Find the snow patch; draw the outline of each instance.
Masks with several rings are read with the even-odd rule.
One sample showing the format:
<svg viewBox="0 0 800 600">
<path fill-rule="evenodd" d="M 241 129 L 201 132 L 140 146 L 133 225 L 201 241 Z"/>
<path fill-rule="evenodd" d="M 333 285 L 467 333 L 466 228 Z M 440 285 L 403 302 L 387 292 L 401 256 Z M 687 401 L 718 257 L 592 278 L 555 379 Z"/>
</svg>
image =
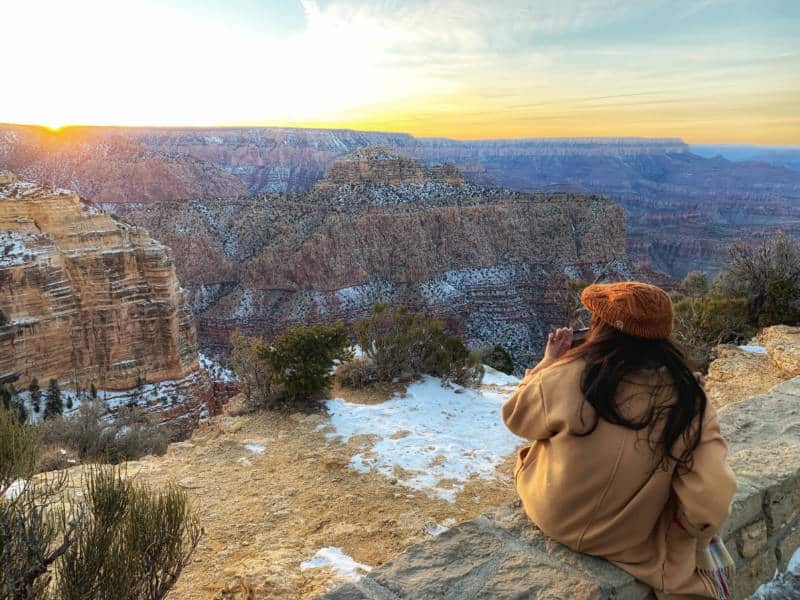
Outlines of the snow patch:
<svg viewBox="0 0 800 600">
<path fill-rule="evenodd" d="M 740 345 L 738 348 L 746 352 L 756 354 L 766 354 L 767 352 L 765 347 L 760 345 L 752 345 L 749 344 L 745 345 Z"/>
<path fill-rule="evenodd" d="M 3 495 L 4 499 L 9 501 L 14 500 L 22 494 L 26 488 L 28 481 L 23 479 L 18 479 L 11 483 Z"/>
<path fill-rule="evenodd" d="M 245 449 L 255 454 L 263 454 L 266 449 L 264 445 L 252 443 L 245 443 L 243 446 Z"/>
<path fill-rule="evenodd" d="M 309 560 L 302 562 L 300 566 L 301 571 L 311 568 L 317 568 L 329 566 L 337 576 L 351 581 L 355 581 L 361 578 L 366 573 L 371 571 L 372 567 L 355 561 L 349 556 L 343 553 L 340 547 L 325 547 L 318 550 L 314 556 Z"/>
<path fill-rule="evenodd" d="M 344 442 L 357 435 L 378 436 L 377 440 L 369 451 L 354 455 L 348 466 L 362 472 L 375 470 L 388 477 L 396 477 L 401 484 L 452 502 L 467 480 L 474 477 L 489 479 L 496 477 L 495 467 L 524 441 L 506 429 L 501 420 L 500 407 L 508 395 L 507 390 L 471 389 L 442 384 L 441 380 L 428 376 L 409 386 L 405 396 L 397 395 L 385 403 L 373 405 L 352 404 L 340 399 L 327 400 L 330 422 L 319 427 L 333 426 L 333 431 L 326 434 L 330 438 L 339 438 Z"/>
<path fill-rule="evenodd" d="M 521 379 L 512 375 L 509 375 L 495 369 L 487 365 L 484 365 L 484 375 L 481 383 L 484 385 L 490 385 L 502 387 L 508 387 L 512 386 L 516 387 L 520 383 Z"/>
</svg>

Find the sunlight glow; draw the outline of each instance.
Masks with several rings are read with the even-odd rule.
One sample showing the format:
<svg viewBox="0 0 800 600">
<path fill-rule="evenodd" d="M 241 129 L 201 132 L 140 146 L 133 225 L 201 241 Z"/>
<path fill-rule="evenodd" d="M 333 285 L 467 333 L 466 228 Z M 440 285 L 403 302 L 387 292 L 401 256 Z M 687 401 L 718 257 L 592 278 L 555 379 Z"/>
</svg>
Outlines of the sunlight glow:
<svg viewBox="0 0 800 600">
<path fill-rule="evenodd" d="M 629 27 L 631 39 L 658 14 L 675 16 L 677 32 L 686 30 L 719 3 L 710 0 L 691 10 L 674 10 L 666 0 L 599 0 L 589 3 L 566 0 L 558 3 L 506 0 L 502 8 L 459 0 L 405 2 L 342 0 L 259 0 L 261 21 L 248 26 L 220 21 L 218 12 L 249 3 L 190 3 L 179 0 L 73 0 L 30 0 L 3 3 L 4 28 L 0 51 L 15 67 L 0 97 L 0 122 L 43 124 L 55 131 L 67 124 L 191 126 L 281 125 L 347 127 L 459 138 L 602 135 L 678 135 L 689 141 L 755 141 L 765 143 L 800 143 L 800 47 L 778 36 L 728 36 L 712 40 L 706 30 L 680 42 L 665 34 L 660 41 L 628 41 L 614 28 Z M 267 21 L 285 13 L 296 17 L 296 27 L 269 28 Z M 731 0 L 745 9 L 750 0 Z M 592 39 L 608 28 L 601 42 Z"/>
</svg>

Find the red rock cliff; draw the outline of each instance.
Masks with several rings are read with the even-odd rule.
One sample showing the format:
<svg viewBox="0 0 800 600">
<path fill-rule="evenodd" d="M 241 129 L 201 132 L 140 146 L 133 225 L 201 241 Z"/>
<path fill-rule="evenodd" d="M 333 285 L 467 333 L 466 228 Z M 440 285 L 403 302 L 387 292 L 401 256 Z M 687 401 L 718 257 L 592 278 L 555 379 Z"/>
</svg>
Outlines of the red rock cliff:
<svg viewBox="0 0 800 600">
<path fill-rule="evenodd" d="M 66 190 L 45 188 L 21 181 L 6 171 L 0 175 L 0 377 L 22 389 L 36 376 L 42 386 L 52 377 L 68 387 L 87 389 L 92 383 L 99 389 L 113 391 L 133 388 L 139 379 L 159 388 L 141 398 L 147 410 L 163 420 L 179 420 L 184 428 L 197 418 L 211 390 L 207 376 L 199 369 L 194 321 L 177 278 L 170 251 L 141 228 L 121 221 L 80 200 L 77 194 Z"/>
</svg>

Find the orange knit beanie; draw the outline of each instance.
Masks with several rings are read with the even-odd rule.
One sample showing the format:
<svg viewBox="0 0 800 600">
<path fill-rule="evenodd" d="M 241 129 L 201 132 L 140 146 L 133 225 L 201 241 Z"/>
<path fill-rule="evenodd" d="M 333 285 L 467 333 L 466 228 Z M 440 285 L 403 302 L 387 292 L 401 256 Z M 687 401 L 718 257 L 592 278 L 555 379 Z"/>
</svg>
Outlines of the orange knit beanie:
<svg viewBox="0 0 800 600">
<path fill-rule="evenodd" d="M 593 284 L 586 287 L 581 296 L 582 303 L 599 319 L 609 325 L 629 335 L 651 339 L 667 338 L 671 335 L 673 323 L 673 309 L 672 302 L 668 294 L 658 287 L 640 282 L 620 282 L 607 284 Z"/>
</svg>

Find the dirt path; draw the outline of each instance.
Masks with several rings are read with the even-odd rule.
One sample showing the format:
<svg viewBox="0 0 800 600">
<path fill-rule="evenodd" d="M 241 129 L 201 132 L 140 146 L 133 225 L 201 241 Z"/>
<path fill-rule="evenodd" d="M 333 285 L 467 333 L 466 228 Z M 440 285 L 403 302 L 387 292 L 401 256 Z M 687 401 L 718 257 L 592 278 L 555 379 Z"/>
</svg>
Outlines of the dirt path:
<svg viewBox="0 0 800 600">
<path fill-rule="evenodd" d="M 221 416 L 206 423 L 189 441 L 171 445 L 166 455 L 128 463 L 129 474 L 158 485 L 175 482 L 188 491 L 205 532 L 192 563 L 186 568 L 170 598 L 176 599 L 219 598 L 313 598 L 336 582 L 329 567 L 300 570 L 300 562 L 311 559 L 321 547 L 337 547 L 358 562 L 373 566 L 381 564 L 410 545 L 429 537 L 425 529 L 453 518 L 456 522 L 468 519 L 515 497 L 511 480 L 512 459 L 509 455 L 497 469 L 497 479 L 470 480 L 452 503 L 400 485 L 394 479 L 372 472 L 363 474 L 346 466 L 352 456 L 371 447 L 369 436 L 352 437 L 347 444 L 329 440 L 317 429 L 328 421 L 325 415 L 265 415 Z"/>
</svg>

